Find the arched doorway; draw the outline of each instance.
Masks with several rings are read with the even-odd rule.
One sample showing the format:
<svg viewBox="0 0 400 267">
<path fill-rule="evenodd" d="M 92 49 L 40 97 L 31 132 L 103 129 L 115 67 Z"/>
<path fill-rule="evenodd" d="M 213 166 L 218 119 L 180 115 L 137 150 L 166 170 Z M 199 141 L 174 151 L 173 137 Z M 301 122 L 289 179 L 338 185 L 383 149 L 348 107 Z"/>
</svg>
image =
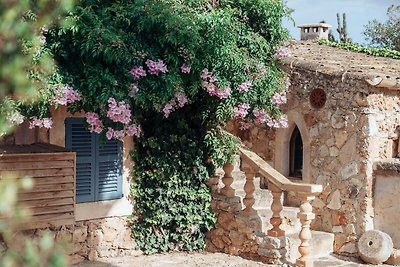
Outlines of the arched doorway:
<svg viewBox="0 0 400 267">
<path fill-rule="evenodd" d="M 290 153 L 290 157 L 289 176 L 295 178 L 302 179 L 303 173 L 303 141 L 299 130 L 297 126 L 296 126 L 293 131 L 290 140 L 290 149 L 289 147 Z"/>
</svg>

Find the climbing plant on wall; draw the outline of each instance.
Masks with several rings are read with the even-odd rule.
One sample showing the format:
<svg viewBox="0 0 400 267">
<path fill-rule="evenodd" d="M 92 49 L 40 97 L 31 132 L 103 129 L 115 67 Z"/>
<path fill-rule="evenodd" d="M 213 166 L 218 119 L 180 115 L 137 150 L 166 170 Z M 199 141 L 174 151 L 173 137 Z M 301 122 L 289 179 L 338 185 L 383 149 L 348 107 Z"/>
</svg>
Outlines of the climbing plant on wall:
<svg viewBox="0 0 400 267">
<path fill-rule="evenodd" d="M 204 248 L 204 233 L 213 226 L 214 216 L 210 208 L 210 193 L 204 184 L 217 167 L 224 163 L 235 149 L 235 139 L 221 130 L 229 119 L 239 120 L 242 130 L 248 129 L 252 123 L 278 128 L 287 126 L 287 121 L 280 111 L 280 105 L 286 102 L 285 89 L 288 85 L 284 75 L 277 66 L 279 59 L 289 55 L 289 50 L 280 47 L 287 34 L 280 24 L 287 11 L 281 0 L 242 0 L 230 1 L 190 0 L 186 1 L 170 0 L 105 1 L 95 0 L 82 0 L 69 18 L 69 26 L 51 29 L 47 35 L 47 46 L 53 53 L 58 65 L 63 85 L 55 85 L 49 94 L 52 103 L 56 105 L 66 105 L 71 112 L 83 110 L 87 113 L 86 121 L 89 129 L 108 138 L 122 139 L 128 136 L 135 136 L 136 149 L 132 154 L 135 164 L 132 191 L 135 204 L 131 226 L 139 248 L 149 253 L 179 249 L 188 250 Z M 31 126 L 45 127 L 46 118 L 31 116 Z"/>
</svg>

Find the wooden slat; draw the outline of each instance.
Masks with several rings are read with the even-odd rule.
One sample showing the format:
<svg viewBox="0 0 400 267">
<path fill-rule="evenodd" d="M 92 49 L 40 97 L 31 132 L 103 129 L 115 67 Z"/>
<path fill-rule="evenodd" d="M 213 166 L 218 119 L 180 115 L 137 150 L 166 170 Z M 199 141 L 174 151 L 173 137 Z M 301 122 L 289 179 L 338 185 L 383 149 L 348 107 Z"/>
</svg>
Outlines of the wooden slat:
<svg viewBox="0 0 400 267">
<path fill-rule="evenodd" d="M 74 197 L 74 190 L 70 190 L 66 191 L 62 191 L 46 192 L 40 192 L 22 193 L 18 194 L 18 196 L 21 201 L 28 200 L 50 199 L 53 199 L 69 197 Z"/>
<path fill-rule="evenodd" d="M 54 220 L 47 222 L 31 222 L 24 224 L 19 228 L 22 230 L 35 229 L 51 227 L 57 227 L 65 225 L 73 225 L 75 222 L 74 218 L 66 218 L 68 219 Z"/>
<path fill-rule="evenodd" d="M 50 161 L 36 162 L 38 161 L 32 162 L 1 162 L 0 160 L 0 170 L 3 171 L 15 171 L 26 170 L 43 169 L 47 169 L 62 168 L 69 167 L 69 168 L 73 167 L 74 161 L 72 160 L 63 160 L 61 161 Z"/>
<path fill-rule="evenodd" d="M 0 171 L 0 177 L 3 176 L 8 177 L 6 176 L 15 177 L 22 177 L 27 176 L 32 177 L 36 177 L 57 176 L 67 176 L 74 175 L 74 168 L 58 168 L 56 169 L 40 169 L 25 171 L 17 172 L 19 171 Z"/>
<path fill-rule="evenodd" d="M 36 215 L 31 217 L 32 222 L 49 222 L 53 220 L 67 219 L 74 218 L 74 216 L 73 212 L 65 212 L 61 213 L 47 214 L 40 215 Z"/>
<path fill-rule="evenodd" d="M 42 162 L 66 160 L 74 160 L 75 156 L 75 153 L 69 152 L 71 153 L 65 153 L 37 154 L 14 154 L 0 155 L 0 162 Z"/>
<path fill-rule="evenodd" d="M 34 207 L 46 207 L 53 206 L 66 205 L 70 205 L 68 204 L 74 205 L 74 198 L 72 197 L 67 197 L 67 198 L 49 199 L 31 200 L 27 200 L 23 201 L 23 204 L 24 206 L 29 208 Z"/>
<path fill-rule="evenodd" d="M 38 215 L 47 214 L 63 213 L 72 212 L 74 211 L 74 207 L 72 203 L 71 205 L 54 206 L 48 207 L 35 207 L 30 209 L 34 217 Z"/>
<path fill-rule="evenodd" d="M 26 193 L 39 192 L 47 192 L 58 191 L 73 190 L 75 186 L 74 185 L 73 183 L 67 183 L 65 184 L 54 184 L 36 185 L 31 189 L 26 191 Z"/>
</svg>

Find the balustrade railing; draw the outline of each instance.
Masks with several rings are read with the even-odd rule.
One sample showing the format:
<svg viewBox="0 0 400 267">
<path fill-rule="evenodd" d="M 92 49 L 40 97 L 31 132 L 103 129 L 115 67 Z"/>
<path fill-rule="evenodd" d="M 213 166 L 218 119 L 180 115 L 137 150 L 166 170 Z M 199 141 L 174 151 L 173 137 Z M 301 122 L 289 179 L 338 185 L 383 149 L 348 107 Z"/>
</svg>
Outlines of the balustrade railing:
<svg viewBox="0 0 400 267">
<path fill-rule="evenodd" d="M 301 223 L 301 230 L 299 234 L 300 244 L 298 250 L 301 256 L 296 261 L 296 266 L 309 267 L 313 267 L 313 261 L 310 256 L 311 252 L 311 241 L 312 237 L 310 229 L 310 225 L 315 216 L 312 211 L 311 201 L 315 198 L 315 196 L 322 192 L 322 186 L 314 184 L 295 183 L 288 179 L 273 168 L 259 156 L 253 152 L 245 148 L 240 148 L 241 169 L 245 174 L 246 178 L 246 182 L 244 186 L 245 196 L 243 200 L 244 208 L 240 213 L 241 216 L 253 216 L 257 215 L 257 211 L 253 207 L 255 200 L 253 194 L 255 190 L 254 179 L 257 173 L 268 180 L 268 188 L 271 192 L 273 197 L 271 206 L 272 216 L 270 220 L 272 228 L 266 232 L 269 236 L 278 237 L 285 235 L 285 231 L 280 228 L 283 221 L 281 213 L 283 209 L 283 204 L 282 200 L 283 192 L 288 191 L 299 193 L 301 200 L 300 210 L 297 215 Z M 235 191 L 231 186 L 233 182 L 232 172 L 234 168 L 231 163 L 226 163 L 223 168 L 224 172 L 224 176 L 222 180 L 224 186 L 219 192 L 226 197 L 235 197 Z"/>
</svg>

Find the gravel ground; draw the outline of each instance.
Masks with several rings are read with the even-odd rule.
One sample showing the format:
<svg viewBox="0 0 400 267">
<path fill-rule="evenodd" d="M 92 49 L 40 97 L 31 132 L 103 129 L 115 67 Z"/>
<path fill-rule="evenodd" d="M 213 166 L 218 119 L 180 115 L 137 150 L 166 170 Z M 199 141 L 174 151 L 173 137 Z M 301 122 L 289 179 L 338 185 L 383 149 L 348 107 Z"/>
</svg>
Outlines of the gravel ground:
<svg viewBox="0 0 400 267">
<path fill-rule="evenodd" d="M 96 262 L 85 262 L 75 265 L 75 267 L 259 267 L 263 266 L 274 267 L 278 267 L 278 265 L 270 265 L 244 259 L 240 257 L 219 253 L 206 253 L 208 252 L 186 253 L 180 252 L 178 253 L 173 253 L 150 255 L 140 255 L 106 259 Z M 338 266 L 342 267 L 373 266 L 371 265 L 365 265 L 354 259 L 346 258 L 344 260 L 331 256 L 329 257 L 323 258 L 316 260 L 314 266 L 317 267 L 334 267 Z"/>
</svg>

